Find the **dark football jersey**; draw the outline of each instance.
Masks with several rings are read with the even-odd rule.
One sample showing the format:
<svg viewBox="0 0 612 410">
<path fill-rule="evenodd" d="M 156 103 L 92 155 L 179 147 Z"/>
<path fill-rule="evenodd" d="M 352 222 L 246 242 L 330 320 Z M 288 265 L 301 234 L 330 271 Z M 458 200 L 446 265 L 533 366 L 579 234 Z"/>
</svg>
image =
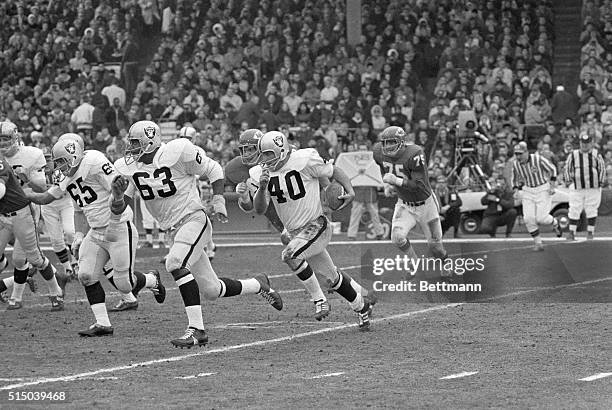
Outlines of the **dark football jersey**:
<svg viewBox="0 0 612 410">
<path fill-rule="evenodd" d="M 0 162 L 0 179 L 6 188 L 4 197 L 0 198 L 0 214 L 10 213 L 21 209 L 30 204 L 30 202 L 26 197 L 21 187 L 21 181 L 16 177 L 7 161 L 3 158 Z"/>
<path fill-rule="evenodd" d="M 390 157 L 383 154 L 381 144 L 377 143 L 373 148 L 375 161 L 384 168 L 384 173 L 391 173 L 401 178 L 409 180 L 409 186 L 396 187 L 399 198 L 406 202 L 416 202 L 425 201 L 432 193 L 429 181 L 425 155 L 421 147 L 414 144 L 406 145 L 402 153 L 395 157 Z"/>
<path fill-rule="evenodd" d="M 226 164 L 224 172 L 225 174 L 225 180 L 230 183 L 235 185 L 241 182 L 246 182 L 249 177 L 249 167 L 243 164 L 240 157 L 235 157 Z M 279 232 L 283 232 L 284 226 L 279 217 L 271 200 L 264 215 Z"/>
</svg>

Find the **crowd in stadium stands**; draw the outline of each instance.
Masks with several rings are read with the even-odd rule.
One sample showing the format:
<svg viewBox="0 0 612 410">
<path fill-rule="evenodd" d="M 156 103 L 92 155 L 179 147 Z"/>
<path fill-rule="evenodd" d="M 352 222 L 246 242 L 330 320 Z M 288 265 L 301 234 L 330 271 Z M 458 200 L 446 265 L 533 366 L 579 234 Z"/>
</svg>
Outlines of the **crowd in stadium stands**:
<svg viewBox="0 0 612 410">
<path fill-rule="evenodd" d="M 398 0 L 362 1 L 363 27 L 361 42 L 353 47 L 347 41 L 345 0 L 139 0 L 7 0 L 0 2 L 0 117 L 17 122 L 26 143 L 48 148 L 62 132 L 75 131 L 85 135 L 89 146 L 120 157 L 130 123 L 142 119 L 176 122 L 177 128 L 189 123 L 199 131 L 195 142 L 223 164 L 237 154 L 237 134 L 246 128 L 281 129 L 295 145 L 316 147 L 324 157 L 333 157 L 341 152 L 371 147 L 379 131 L 388 125 L 402 125 L 415 142 L 424 146 L 430 158 L 431 179 L 447 174 L 453 165 L 455 132 L 459 110 L 475 110 L 481 131 L 490 137 L 491 143 L 480 150 L 487 173 L 506 173 L 514 142 L 522 139 L 560 166 L 579 132 L 592 132 L 608 163 L 612 167 L 612 63 L 611 0 L 585 1 L 581 82 L 576 94 L 552 82 L 554 19 L 550 0 L 403 1 Z M 110 62 L 121 66 L 118 73 L 108 67 Z"/>
</svg>

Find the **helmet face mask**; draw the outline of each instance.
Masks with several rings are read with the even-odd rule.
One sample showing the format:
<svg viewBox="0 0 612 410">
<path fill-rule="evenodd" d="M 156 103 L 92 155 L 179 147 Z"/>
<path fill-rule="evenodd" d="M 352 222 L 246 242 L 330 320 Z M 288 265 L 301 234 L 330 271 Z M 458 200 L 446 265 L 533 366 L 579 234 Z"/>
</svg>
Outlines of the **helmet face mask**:
<svg viewBox="0 0 612 410">
<path fill-rule="evenodd" d="M 261 131 L 257 129 L 249 129 L 240 134 L 239 140 L 239 148 L 242 164 L 249 166 L 254 166 L 259 163 L 260 159 L 259 145 L 259 141 L 263 135 Z"/>
<path fill-rule="evenodd" d="M 19 146 L 19 137 L 18 130 L 16 125 L 9 121 L 0 122 L 0 154 L 7 156 L 12 156 L 17 150 Z"/>
<path fill-rule="evenodd" d="M 57 174 L 60 181 L 75 174 L 84 156 L 84 152 L 79 143 L 72 139 L 63 139 L 62 141 L 58 141 L 52 148 L 53 167 L 53 172 Z"/>
<path fill-rule="evenodd" d="M 404 130 L 400 127 L 395 126 L 391 126 L 386 128 L 380 135 L 380 139 L 382 148 L 383 155 L 392 156 L 397 155 L 401 151 L 405 144 L 406 140 L 406 134 Z"/>
<path fill-rule="evenodd" d="M 161 131 L 158 125 L 151 121 L 138 121 L 131 126 L 127 137 L 128 145 L 125 151 L 124 159 L 127 165 L 129 165 L 140 160 L 143 155 L 148 154 L 156 150 L 161 144 Z"/>
</svg>

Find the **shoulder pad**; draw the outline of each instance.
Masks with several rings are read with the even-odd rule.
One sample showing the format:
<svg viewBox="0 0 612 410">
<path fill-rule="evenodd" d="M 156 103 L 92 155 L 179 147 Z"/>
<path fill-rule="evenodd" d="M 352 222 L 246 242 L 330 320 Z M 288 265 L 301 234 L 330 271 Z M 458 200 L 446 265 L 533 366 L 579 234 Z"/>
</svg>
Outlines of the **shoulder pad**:
<svg viewBox="0 0 612 410">
<path fill-rule="evenodd" d="M 243 164 L 240 157 L 235 157 L 227 163 L 224 170 L 225 176 L 225 180 L 233 184 L 237 184 L 243 182 L 247 180 L 249 176 L 249 167 Z"/>
<path fill-rule="evenodd" d="M 167 144 L 162 144 L 157 153 L 155 157 L 154 162 L 157 167 L 165 166 L 170 167 L 174 165 L 178 162 L 182 155 L 185 150 L 190 148 L 188 147 L 193 144 L 190 141 L 184 138 L 180 138 L 169 141 Z"/>
<path fill-rule="evenodd" d="M 105 164 L 110 162 L 105 155 L 100 152 L 96 150 L 88 150 L 84 152 L 84 156 L 79 167 L 78 173 L 84 176 L 88 175 L 91 169 L 96 166 L 101 166 Z"/>
<path fill-rule="evenodd" d="M 297 171 L 300 171 L 305 168 L 309 161 L 313 158 L 321 158 L 317 150 L 313 148 L 306 148 L 304 149 L 300 149 L 292 152 L 288 162 L 285 166 L 290 165 L 290 168 Z"/>
</svg>

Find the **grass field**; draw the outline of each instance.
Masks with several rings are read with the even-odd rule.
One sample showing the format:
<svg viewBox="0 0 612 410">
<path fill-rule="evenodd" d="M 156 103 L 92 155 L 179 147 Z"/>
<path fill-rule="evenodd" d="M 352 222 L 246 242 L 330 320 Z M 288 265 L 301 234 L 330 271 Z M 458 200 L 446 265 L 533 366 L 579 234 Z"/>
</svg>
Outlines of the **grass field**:
<svg viewBox="0 0 612 410">
<path fill-rule="evenodd" d="M 358 332 L 355 315 L 337 295 L 331 295 L 332 313 L 323 323 L 312 319 L 313 307 L 298 281 L 279 260 L 280 246 L 221 247 L 213 264 L 219 275 L 240 278 L 263 272 L 270 274 L 273 287 L 281 291 L 286 307 L 279 313 L 255 295 L 204 303 L 204 316 L 210 343 L 204 348 L 187 350 L 173 349 L 168 340 L 183 333 L 187 323 L 178 290 L 167 272 L 162 275 L 169 290 L 166 302 L 159 306 L 148 291 L 141 292 L 139 310 L 110 314 L 116 333 L 111 337 L 80 339 L 75 333 L 94 322 L 80 284 L 69 283 L 64 312 L 50 312 L 47 297 L 26 293 L 24 310 L 0 312 L 0 350 L 4 359 L 0 385 L 0 408 L 49 407 L 52 401 L 9 401 L 9 394 L 33 392 L 65 392 L 67 399 L 57 405 L 66 408 L 375 408 L 612 408 L 612 377 L 604 377 L 612 371 L 612 265 L 611 240 L 568 244 L 550 241 L 544 253 L 532 253 L 530 241 L 489 241 L 477 242 L 464 241 L 447 244 L 452 255 L 485 257 L 485 272 L 464 275 L 466 282 L 484 284 L 479 294 L 379 294 L 371 332 Z M 331 245 L 330 250 L 338 266 L 368 285 L 373 279 L 367 257 L 392 257 L 396 252 L 388 242 L 364 244 Z M 162 268 L 159 251 L 142 251 L 136 263 L 140 269 Z M 120 296 L 108 290 L 107 305 L 114 304 Z M 47 288 L 37 276 L 41 292 Z"/>
</svg>

